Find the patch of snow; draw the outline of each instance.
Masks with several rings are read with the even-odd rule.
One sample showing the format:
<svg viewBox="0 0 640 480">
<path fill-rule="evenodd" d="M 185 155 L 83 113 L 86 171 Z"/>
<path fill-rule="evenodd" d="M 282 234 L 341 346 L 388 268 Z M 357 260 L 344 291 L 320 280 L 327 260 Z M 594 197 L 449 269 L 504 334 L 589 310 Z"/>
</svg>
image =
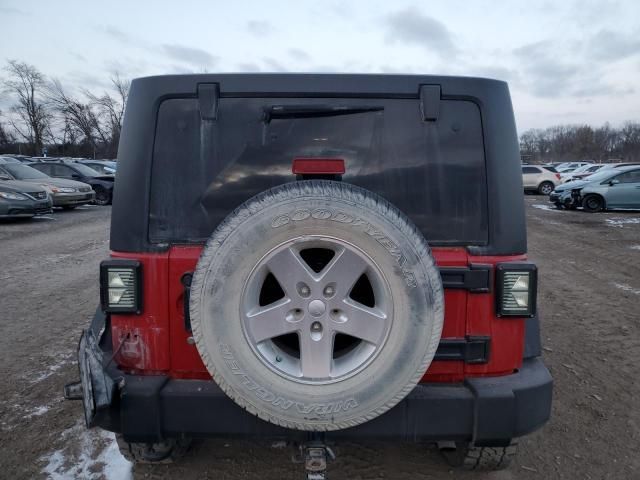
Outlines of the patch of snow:
<svg viewBox="0 0 640 480">
<path fill-rule="evenodd" d="M 82 422 L 62 433 L 62 438 L 70 437 L 79 442 L 79 452 L 70 445 L 68 440 L 66 446 L 40 458 L 46 464 L 41 471 L 51 480 L 74 480 L 80 478 L 90 480 L 104 479 L 109 480 L 132 480 L 132 465 L 120 453 L 113 433 L 100 430 L 87 430 Z"/>
<path fill-rule="evenodd" d="M 605 220 L 607 225 L 614 227 L 623 228 L 624 225 L 629 224 L 640 224 L 640 217 L 632 217 L 626 218 L 617 217 L 613 218 L 608 218 Z"/>
<path fill-rule="evenodd" d="M 640 289 L 636 289 L 630 286 L 630 285 L 618 283 L 614 283 L 615 287 L 624 291 L 632 293 L 636 295 L 640 295 Z"/>
<path fill-rule="evenodd" d="M 561 210 L 551 206 L 543 204 L 532 204 L 531 206 L 534 208 L 542 210 L 557 212 L 561 212 Z"/>
<path fill-rule="evenodd" d="M 635 250 L 640 250 L 640 245 L 633 245 L 629 247 L 630 249 Z"/>
<path fill-rule="evenodd" d="M 32 384 L 40 382 L 44 380 L 54 374 L 67 363 L 69 363 L 67 361 L 63 361 L 63 362 L 49 366 L 47 369 L 31 381 Z"/>
<path fill-rule="evenodd" d="M 23 418 L 27 419 L 31 418 L 35 416 L 39 416 L 43 415 L 50 410 L 51 407 L 48 405 L 43 405 L 45 406 L 41 406 L 33 408 L 30 412 L 24 415 L 23 414 Z"/>
<path fill-rule="evenodd" d="M 51 220 L 55 221 L 57 219 L 51 216 L 35 216 L 31 219 L 34 220 Z"/>
</svg>

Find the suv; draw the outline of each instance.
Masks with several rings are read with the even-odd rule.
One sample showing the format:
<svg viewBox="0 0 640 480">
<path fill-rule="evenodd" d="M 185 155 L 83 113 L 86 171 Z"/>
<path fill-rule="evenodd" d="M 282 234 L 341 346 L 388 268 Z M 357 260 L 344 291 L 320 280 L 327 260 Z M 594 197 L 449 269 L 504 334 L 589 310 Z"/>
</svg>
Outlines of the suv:
<svg viewBox="0 0 640 480">
<path fill-rule="evenodd" d="M 308 478 L 323 478 L 328 441 L 374 439 L 438 443 L 449 462 L 469 468 L 504 468 L 515 451 L 515 439 L 541 427 L 549 419 L 553 382 L 542 360 L 536 302 L 537 276 L 535 265 L 527 261 L 525 220 L 517 136 L 507 84 L 495 80 L 428 76 L 362 75 L 224 74 L 149 77 L 133 81 L 118 152 L 119 164 L 111 227 L 111 258 L 100 267 L 101 305 L 79 343 L 80 381 L 65 386 L 65 397 L 83 400 L 86 425 L 116 432 L 123 455 L 135 461 L 167 460 L 183 452 L 191 436 L 277 438 L 301 442 Z"/>
<path fill-rule="evenodd" d="M 549 195 L 554 189 L 558 185 L 562 183 L 560 174 L 552 171 L 546 167 L 542 166 L 528 166 L 522 165 L 522 179 L 524 190 L 529 191 L 536 192 L 543 195 Z"/>
</svg>

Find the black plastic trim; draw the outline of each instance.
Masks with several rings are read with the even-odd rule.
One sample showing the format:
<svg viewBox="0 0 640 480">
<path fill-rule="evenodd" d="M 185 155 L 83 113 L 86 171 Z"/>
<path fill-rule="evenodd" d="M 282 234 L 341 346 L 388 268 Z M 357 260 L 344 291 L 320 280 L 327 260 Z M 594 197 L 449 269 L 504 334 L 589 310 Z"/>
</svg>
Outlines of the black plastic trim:
<svg viewBox="0 0 640 480">
<path fill-rule="evenodd" d="M 445 338 L 441 339 L 435 355 L 434 360 L 457 361 L 463 361 L 468 364 L 478 364 L 487 363 L 490 358 L 490 349 L 491 341 L 490 337 L 484 336 L 468 336 L 464 338 Z"/>
<path fill-rule="evenodd" d="M 398 404 L 383 415 L 356 427 L 326 433 L 328 440 L 378 439 L 415 442 L 426 441 L 470 441 L 479 446 L 508 444 L 511 439 L 527 434 L 541 427 L 550 417 L 552 390 L 552 380 L 547 369 L 538 358 L 524 361 L 521 371 L 514 374 L 498 377 L 468 379 L 464 384 L 419 384 Z M 182 436 L 229 438 L 298 439 L 307 432 L 286 429 L 264 421 L 247 412 L 236 404 L 211 380 L 191 380 L 171 379 L 165 376 L 135 376 L 125 375 L 120 383 L 121 387 L 110 408 L 98 410 L 90 425 L 121 433 L 129 442 L 153 442 L 168 438 Z"/>
<path fill-rule="evenodd" d="M 469 267 L 439 267 L 444 289 L 464 289 L 474 293 L 486 293 L 491 291 L 491 277 L 492 267 L 488 265 L 473 264 Z"/>
<path fill-rule="evenodd" d="M 541 356 L 542 352 L 540 330 L 539 314 L 535 314 L 534 316 L 525 319 L 525 330 L 524 347 L 523 358 L 526 359 Z"/>
<path fill-rule="evenodd" d="M 183 305 L 184 327 L 187 332 L 192 332 L 190 317 L 190 289 L 193 276 L 192 272 L 188 272 L 183 274 L 181 278 L 181 282 L 183 286 Z"/>
</svg>

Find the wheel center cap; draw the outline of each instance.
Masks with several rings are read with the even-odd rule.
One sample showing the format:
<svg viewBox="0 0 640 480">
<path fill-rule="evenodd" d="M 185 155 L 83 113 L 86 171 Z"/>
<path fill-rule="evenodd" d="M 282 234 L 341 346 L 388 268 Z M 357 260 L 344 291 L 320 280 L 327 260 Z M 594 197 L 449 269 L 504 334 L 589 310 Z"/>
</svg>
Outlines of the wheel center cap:
<svg viewBox="0 0 640 480">
<path fill-rule="evenodd" d="M 320 300 L 314 300 L 309 303 L 308 308 L 309 313 L 314 317 L 318 317 L 324 314 L 326 310 L 326 307 L 324 302 Z"/>
</svg>

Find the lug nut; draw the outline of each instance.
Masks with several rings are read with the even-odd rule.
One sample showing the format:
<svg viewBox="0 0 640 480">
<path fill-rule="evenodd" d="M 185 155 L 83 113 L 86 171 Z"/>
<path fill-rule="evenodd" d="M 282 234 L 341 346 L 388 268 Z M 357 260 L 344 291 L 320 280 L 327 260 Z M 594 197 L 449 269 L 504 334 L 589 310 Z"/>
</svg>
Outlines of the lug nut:
<svg viewBox="0 0 640 480">
<path fill-rule="evenodd" d="M 307 285 L 301 285 L 299 288 L 299 292 L 301 296 L 306 297 L 307 297 L 311 294 L 310 289 Z"/>
<path fill-rule="evenodd" d="M 320 322 L 313 322 L 311 326 L 311 330 L 315 332 L 318 332 L 322 330 L 322 326 Z"/>
<path fill-rule="evenodd" d="M 326 286 L 324 290 L 324 294 L 326 297 L 330 297 L 334 295 L 335 291 L 334 287 L 330 286 Z"/>
</svg>

